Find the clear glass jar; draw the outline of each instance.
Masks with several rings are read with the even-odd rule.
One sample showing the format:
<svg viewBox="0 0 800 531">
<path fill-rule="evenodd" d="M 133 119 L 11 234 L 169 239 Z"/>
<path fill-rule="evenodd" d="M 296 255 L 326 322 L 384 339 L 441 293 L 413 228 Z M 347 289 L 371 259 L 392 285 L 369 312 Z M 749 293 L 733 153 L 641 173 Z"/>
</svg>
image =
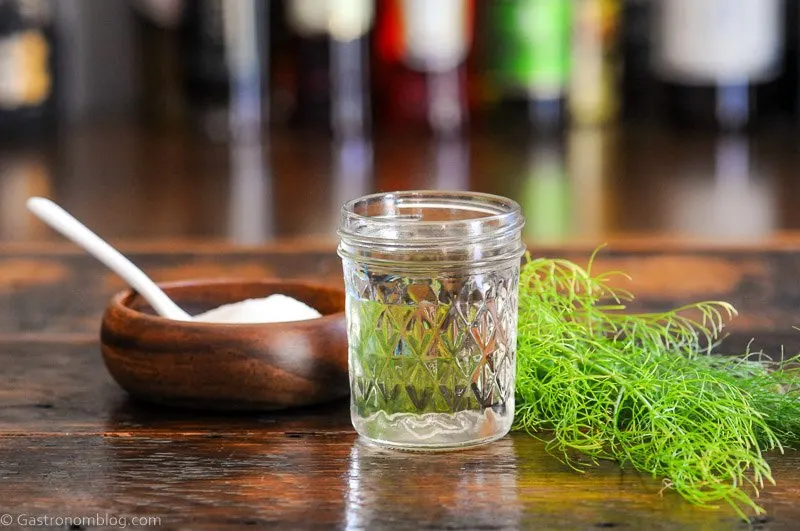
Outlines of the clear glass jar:
<svg viewBox="0 0 800 531">
<path fill-rule="evenodd" d="M 352 422 L 357 432 L 372 443 L 412 450 L 457 448 L 483 444 L 506 435 L 513 421 L 519 268 L 524 248 L 520 235 L 524 221 L 519 206 L 509 199 L 486 194 L 461 192 L 413 191 L 368 195 L 344 204 L 339 231 L 346 289 Z"/>
</svg>

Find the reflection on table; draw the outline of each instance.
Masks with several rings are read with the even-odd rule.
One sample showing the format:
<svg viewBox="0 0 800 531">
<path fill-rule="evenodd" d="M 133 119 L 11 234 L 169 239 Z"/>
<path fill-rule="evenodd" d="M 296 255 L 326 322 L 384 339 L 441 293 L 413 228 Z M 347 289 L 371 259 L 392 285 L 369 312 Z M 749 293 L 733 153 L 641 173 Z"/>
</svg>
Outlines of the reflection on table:
<svg viewBox="0 0 800 531">
<path fill-rule="evenodd" d="M 48 240 L 56 237 L 24 212 L 24 200 L 32 194 L 52 197 L 106 237 L 118 240 L 220 240 L 248 244 L 299 238 L 334 242 L 341 203 L 366 193 L 407 189 L 467 189 L 509 196 L 521 204 L 528 222 L 524 234 L 531 243 L 599 243 L 627 235 L 667 235 L 691 239 L 757 242 L 783 231 L 800 228 L 800 212 L 793 206 L 800 186 L 795 176 L 800 156 L 790 135 L 777 133 L 752 137 L 703 135 L 676 136 L 648 130 L 578 129 L 562 136 L 502 139 L 496 136 L 461 139 L 392 136 L 334 141 L 311 134 L 277 134 L 254 143 L 213 143 L 198 136 L 164 132 L 157 134 L 131 127 L 95 126 L 77 130 L 41 147 L 0 150 L 0 241 Z"/>
</svg>

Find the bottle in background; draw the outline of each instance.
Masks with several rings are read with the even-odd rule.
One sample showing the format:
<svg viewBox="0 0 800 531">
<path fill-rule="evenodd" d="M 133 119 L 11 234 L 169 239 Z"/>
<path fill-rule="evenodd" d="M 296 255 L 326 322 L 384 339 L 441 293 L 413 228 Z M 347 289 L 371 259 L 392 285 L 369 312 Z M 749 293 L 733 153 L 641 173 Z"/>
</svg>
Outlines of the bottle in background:
<svg viewBox="0 0 800 531">
<path fill-rule="evenodd" d="M 228 115 L 229 83 L 227 63 L 225 55 L 225 40 L 223 12 L 223 0 L 194 0 L 186 3 L 184 23 L 182 30 L 182 50 L 184 77 L 184 88 L 194 121 L 213 138 L 226 138 L 228 129 Z"/>
<path fill-rule="evenodd" d="M 135 32 L 138 56 L 140 79 L 139 89 L 141 113 L 147 123 L 159 126 L 177 126 L 184 122 L 187 109 L 181 84 L 181 54 L 179 28 L 183 19 L 184 0 L 133 0 L 136 25 Z"/>
<path fill-rule="evenodd" d="M 269 58 L 268 75 L 270 82 L 270 92 L 269 115 L 271 124 L 280 127 L 287 126 L 290 122 L 296 106 L 296 80 L 293 47 L 293 35 L 286 16 L 286 3 L 282 1 L 268 1 L 267 5 L 269 21 Z"/>
<path fill-rule="evenodd" d="M 794 114 L 796 118 L 800 117 L 800 0 L 790 0 L 787 9 L 789 13 L 787 17 L 787 21 L 791 28 L 788 37 L 792 41 L 787 55 L 787 59 L 791 64 L 790 70 L 794 75 L 789 78 L 789 85 L 792 96 Z"/>
<path fill-rule="evenodd" d="M 364 133 L 369 123 L 369 95 L 367 89 L 367 69 L 366 65 L 368 34 L 373 24 L 374 10 L 373 0 L 288 0 L 286 11 L 288 26 L 293 32 L 293 45 L 295 49 L 296 105 L 294 111 L 294 122 L 301 127 L 329 127 L 339 136 L 357 136 Z"/>
<path fill-rule="evenodd" d="M 294 51 L 295 95 L 296 104 L 292 114 L 293 125 L 303 128 L 310 127 L 326 128 L 330 121 L 330 54 L 327 30 L 329 9 L 328 2 L 324 0 L 287 0 L 285 8 L 287 24 L 292 33 L 292 46 Z"/>
<path fill-rule="evenodd" d="M 375 113 L 381 123 L 392 128 L 425 123 L 425 100 L 426 96 L 424 75 L 406 68 L 402 62 L 404 53 L 404 33 L 400 0 L 383 0 L 377 4 L 376 27 L 374 41 L 372 89 L 376 104 Z"/>
<path fill-rule="evenodd" d="M 656 0 L 624 0 L 621 17 L 621 52 L 622 58 L 621 91 L 622 119 L 628 124 L 647 124 L 657 120 L 658 110 L 661 99 L 661 84 L 654 75 L 651 63 L 652 50 L 654 42 L 653 33 L 656 26 L 655 14 Z"/>
<path fill-rule="evenodd" d="M 692 126 L 713 125 L 724 130 L 740 130 L 753 123 L 753 88 L 777 77 L 780 71 L 783 25 L 783 2 L 779 0 L 662 0 L 658 3 L 656 42 L 653 59 L 656 75 L 667 84 L 667 113 L 680 124 Z"/>
<path fill-rule="evenodd" d="M 401 7 L 402 26 L 404 31 L 404 51 L 402 59 L 405 65 L 413 70 L 424 73 L 426 77 L 426 102 L 428 124 L 435 133 L 448 135 L 459 131 L 467 122 L 465 74 L 464 65 L 471 46 L 472 34 L 473 2 L 469 0 L 440 0 L 433 2 L 426 0 L 402 0 Z"/>
<path fill-rule="evenodd" d="M 265 4 L 256 0 L 223 0 L 223 15 L 225 42 L 225 57 L 228 73 L 229 93 L 228 118 L 228 127 L 235 140 L 246 143 L 258 143 L 261 136 L 263 122 L 267 116 L 268 106 L 264 104 L 264 99 L 268 100 L 268 64 L 269 42 L 267 33 L 269 12 Z"/>
<path fill-rule="evenodd" d="M 564 110 L 570 72 L 570 58 L 573 2 L 558 0 L 495 0 L 491 5 L 491 17 L 494 37 L 492 54 L 494 59 L 493 75 L 497 84 L 501 100 L 495 112 L 502 128 L 524 116 L 535 130 L 551 131 L 559 129 L 563 123 Z"/>
<path fill-rule="evenodd" d="M 366 133 L 370 125 L 371 102 L 368 86 L 369 33 L 374 23 L 374 14 L 375 8 L 373 0 L 338 0 L 333 3 L 330 15 L 329 32 L 331 39 L 331 86 L 332 90 L 331 127 L 337 137 L 360 137 Z"/>
<path fill-rule="evenodd" d="M 269 10 L 266 3 L 256 0 L 194 0 L 186 3 L 182 35 L 182 61 L 185 93 L 193 118 L 211 139 L 228 140 L 232 135 L 259 134 L 261 122 L 268 116 L 268 106 L 261 103 L 267 92 Z"/>
<path fill-rule="evenodd" d="M 54 51 L 53 5 L 50 0 L 0 0 L 0 138 L 5 140 L 36 136 L 46 132 L 54 123 L 55 106 L 54 91 Z"/>
<path fill-rule="evenodd" d="M 466 75 L 466 60 L 471 48 L 473 27 L 474 0 L 442 0 L 435 2 L 424 0 L 389 0 L 381 2 L 376 39 L 375 89 L 380 99 L 379 109 L 382 119 L 395 125 L 432 130 L 437 135 L 447 136 L 461 131 L 468 121 Z"/>
<path fill-rule="evenodd" d="M 789 122 L 796 122 L 800 112 L 800 84 L 798 84 L 798 75 L 800 71 L 800 58 L 798 51 L 800 36 L 799 28 L 800 22 L 800 0 L 785 0 L 785 15 L 783 19 L 783 52 L 779 75 L 773 80 L 757 87 L 756 92 L 756 106 L 759 122 L 777 125 Z"/>
<path fill-rule="evenodd" d="M 568 98 L 569 114 L 572 122 L 578 125 L 602 125 L 616 118 L 619 106 L 618 81 L 620 72 L 617 47 L 620 12 L 621 4 L 620 0 L 574 0 L 572 52 L 572 64 Z"/>
<path fill-rule="evenodd" d="M 486 116 L 485 109 L 490 109 L 495 106 L 499 96 L 497 87 L 490 74 L 494 63 L 494 57 L 492 47 L 493 29 L 491 24 L 492 2 L 484 0 L 474 3 L 473 14 L 472 46 L 465 65 L 466 77 L 467 104 L 470 120 L 470 126 L 472 130 L 483 129 Z"/>
</svg>

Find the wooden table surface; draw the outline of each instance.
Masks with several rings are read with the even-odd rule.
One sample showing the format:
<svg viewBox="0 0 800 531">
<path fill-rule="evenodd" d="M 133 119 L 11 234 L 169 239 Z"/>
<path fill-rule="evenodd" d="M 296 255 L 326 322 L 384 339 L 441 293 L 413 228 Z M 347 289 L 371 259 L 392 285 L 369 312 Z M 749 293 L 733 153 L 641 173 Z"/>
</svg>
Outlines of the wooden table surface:
<svg viewBox="0 0 800 531">
<path fill-rule="evenodd" d="M 127 517 L 158 517 L 162 528 L 188 529 L 270 525 L 287 529 L 325 528 L 380 529 L 595 529 L 745 529 L 749 526 L 726 507 L 715 510 L 694 507 L 672 492 L 660 494 L 661 482 L 608 462 L 581 475 L 546 453 L 542 443 L 524 434 L 514 434 L 486 447 L 461 452 L 420 454 L 386 451 L 360 444 L 350 425 L 347 402 L 299 411 L 254 415 L 193 414 L 134 402 L 112 381 L 101 361 L 98 343 L 99 318 L 110 295 L 122 287 L 122 282 L 69 244 L 0 246 L 0 470 L 0 525 L 9 514 L 14 528 L 34 517 Z M 638 308 L 657 308 L 705 298 L 728 299 L 741 309 L 725 348 L 734 352 L 756 336 L 755 345 L 772 353 L 800 351 L 800 334 L 790 327 L 800 321 L 800 236 L 753 246 L 700 247 L 663 241 L 617 243 L 601 256 L 599 268 L 624 268 L 635 278 L 629 287 L 639 294 Z M 330 246 L 295 245 L 249 248 L 175 243 L 167 245 L 132 245 L 123 249 L 158 280 L 222 276 L 308 278 L 341 284 L 339 260 Z M 769 458 L 778 485 L 765 488 L 760 501 L 769 513 L 752 521 L 753 528 L 796 529 L 800 520 L 800 453 L 791 450 Z M 585 262 L 591 247 L 533 248 L 536 255 L 559 255 Z"/>
</svg>

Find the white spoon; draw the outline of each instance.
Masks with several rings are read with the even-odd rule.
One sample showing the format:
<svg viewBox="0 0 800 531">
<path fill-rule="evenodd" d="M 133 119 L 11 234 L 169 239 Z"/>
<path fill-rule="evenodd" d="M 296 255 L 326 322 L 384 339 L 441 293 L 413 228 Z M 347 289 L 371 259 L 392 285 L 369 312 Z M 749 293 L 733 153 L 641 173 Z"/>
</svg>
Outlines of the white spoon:
<svg viewBox="0 0 800 531">
<path fill-rule="evenodd" d="M 44 222 L 67 238 L 80 246 L 116 273 L 140 294 L 153 308 L 162 317 L 180 321 L 193 321 L 192 317 L 178 306 L 141 270 L 118 251 L 112 247 L 75 218 L 55 203 L 47 199 L 39 197 L 31 197 L 27 202 L 28 209 Z"/>
</svg>

